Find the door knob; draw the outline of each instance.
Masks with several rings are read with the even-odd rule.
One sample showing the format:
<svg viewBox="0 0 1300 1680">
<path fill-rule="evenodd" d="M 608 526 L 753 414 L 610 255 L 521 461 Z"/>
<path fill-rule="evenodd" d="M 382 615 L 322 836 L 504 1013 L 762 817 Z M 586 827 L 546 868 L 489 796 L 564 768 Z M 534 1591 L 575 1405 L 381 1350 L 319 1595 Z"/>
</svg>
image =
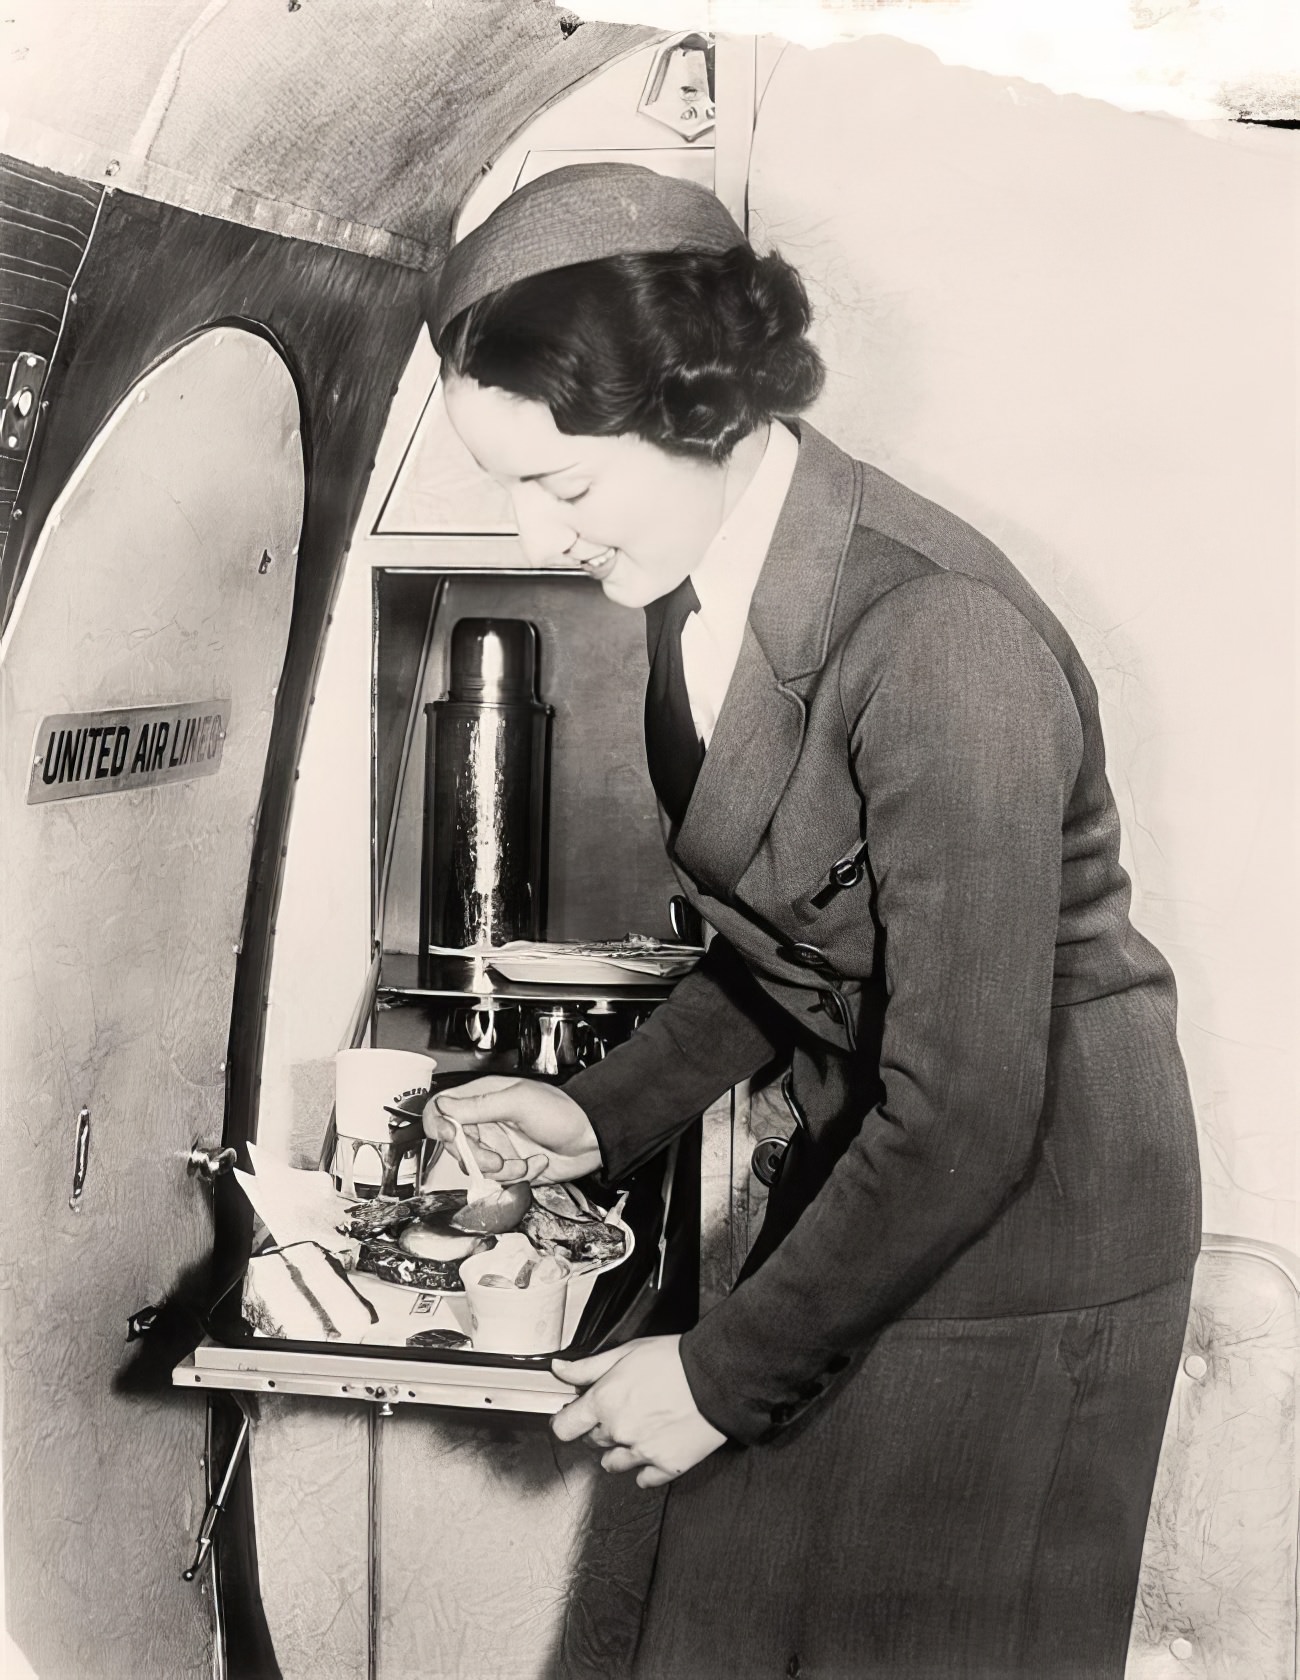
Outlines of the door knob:
<svg viewBox="0 0 1300 1680">
<path fill-rule="evenodd" d="M 204 1182 L 210 1184 L 230 1170 L 237 1162 L 237 1151 L 232 1147 L 203 1146 L 197 1138 L 189 1151 L 186 1163 L 188 1176 L 201 1178 Z"/>
</svg>

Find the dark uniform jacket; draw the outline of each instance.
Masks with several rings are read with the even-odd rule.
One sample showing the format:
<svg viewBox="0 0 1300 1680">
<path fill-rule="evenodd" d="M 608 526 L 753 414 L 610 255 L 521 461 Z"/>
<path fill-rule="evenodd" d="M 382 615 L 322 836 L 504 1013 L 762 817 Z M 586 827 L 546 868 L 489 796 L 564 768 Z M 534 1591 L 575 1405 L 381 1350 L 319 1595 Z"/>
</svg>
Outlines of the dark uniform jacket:
<svg viewBox="0 0 1300 1680">
<path fill-rule="evenodd" d="M 702 964 L 626 1045 L 567 1085 L 595 1126 L 611 1182 L 642 1162 L 719 1094 L 780 1056 L 793 1058 L 793 1090 L 805 1120 L 784 1160 L 761 1237 L 735 1290 L 682 1339 L 682 1360 L 699 1409 L 735 1441 L 758 1441 L 795 1416 L 884 1324 L 902 1315 L 960 1318 L 1039 1313 L 1124 1299 L 1186 1273 L 1199 1244 L 1199 1182 L 1190 1098 L 1175 1035 L 1175 985 L 1163 957 L 1132 927 L 1094 686 L 1066 632 L 1004 556 L 970 526 L 801 426 L 799 464 L 752 601 L 742 651 L 687 813 L 670 849 L 686 895 L 719 934 Z"/>
</svg>

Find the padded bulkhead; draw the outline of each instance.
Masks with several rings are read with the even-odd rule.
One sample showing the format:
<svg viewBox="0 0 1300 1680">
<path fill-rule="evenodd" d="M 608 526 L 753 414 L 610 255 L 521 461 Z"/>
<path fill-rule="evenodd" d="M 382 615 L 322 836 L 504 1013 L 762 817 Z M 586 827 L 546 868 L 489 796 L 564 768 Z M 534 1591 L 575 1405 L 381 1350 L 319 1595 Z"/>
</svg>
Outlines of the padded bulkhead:
<svg viewBox="0 0 1300 1680">
<path fill-rule="evenodd" d="M 1148 1525 L 1127 1672 L 1129 1680 L 1295 1680 L 1297 1669 L 1297 1526 L 1300 1515 L 1300 1468 L 1297 1464 L 1296 1408 L 1300 1366 L 1300 1303 L 1294 1257 L 1244 1240 L 1208 1235 L 1197 1266 L 1181 1367 L 1176 1380 Z"/>
<path fill-rule="evenodd" d="M 0 429 L 0 554 L 8 535 L 15 498 L 20 485 L 39 408 L 44 369 L 54 351 L 69 292 L 91 235 L 102 195 L 101 187 L 10 160 L 0 163 L 0 271 L 0 386 L 8 388 L 8 400 L 26 409 L 26 427 Z"/>
</svg>

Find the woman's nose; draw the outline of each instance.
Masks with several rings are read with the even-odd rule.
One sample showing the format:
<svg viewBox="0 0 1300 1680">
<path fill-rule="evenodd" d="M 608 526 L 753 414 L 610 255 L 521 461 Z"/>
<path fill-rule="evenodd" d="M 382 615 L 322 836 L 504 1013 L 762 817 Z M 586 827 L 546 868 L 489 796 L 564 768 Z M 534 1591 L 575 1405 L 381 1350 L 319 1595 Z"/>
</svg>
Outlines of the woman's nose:
<svg viewBox="0 0 1300 1680">
<path fill-rule="evenodd" d="M 565 517 L 563 505 L 536 485 L 520 485 L 511 493 L 519 531 L 520 543 L 530 564 L 541 565 L 555 561 L 567 553 L 577 539 L 577 532 L 571 519 Z"/>
</svg>

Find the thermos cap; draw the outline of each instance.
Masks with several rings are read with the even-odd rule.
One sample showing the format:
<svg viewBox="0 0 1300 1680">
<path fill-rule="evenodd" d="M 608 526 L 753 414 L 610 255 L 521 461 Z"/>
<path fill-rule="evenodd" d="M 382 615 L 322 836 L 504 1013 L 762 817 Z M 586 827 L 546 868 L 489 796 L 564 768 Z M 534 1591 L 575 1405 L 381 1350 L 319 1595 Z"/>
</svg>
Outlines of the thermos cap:
<svg viewBox="0 0 1300 1680">
<path fill-rule="evenodd" d="M 534 626 L 525 620 L 502 618 L 461 618 L 453 628 L 451 639 L 449 700 L 492 703 L 535 699 L 537 636 Z"/>
</svg>

